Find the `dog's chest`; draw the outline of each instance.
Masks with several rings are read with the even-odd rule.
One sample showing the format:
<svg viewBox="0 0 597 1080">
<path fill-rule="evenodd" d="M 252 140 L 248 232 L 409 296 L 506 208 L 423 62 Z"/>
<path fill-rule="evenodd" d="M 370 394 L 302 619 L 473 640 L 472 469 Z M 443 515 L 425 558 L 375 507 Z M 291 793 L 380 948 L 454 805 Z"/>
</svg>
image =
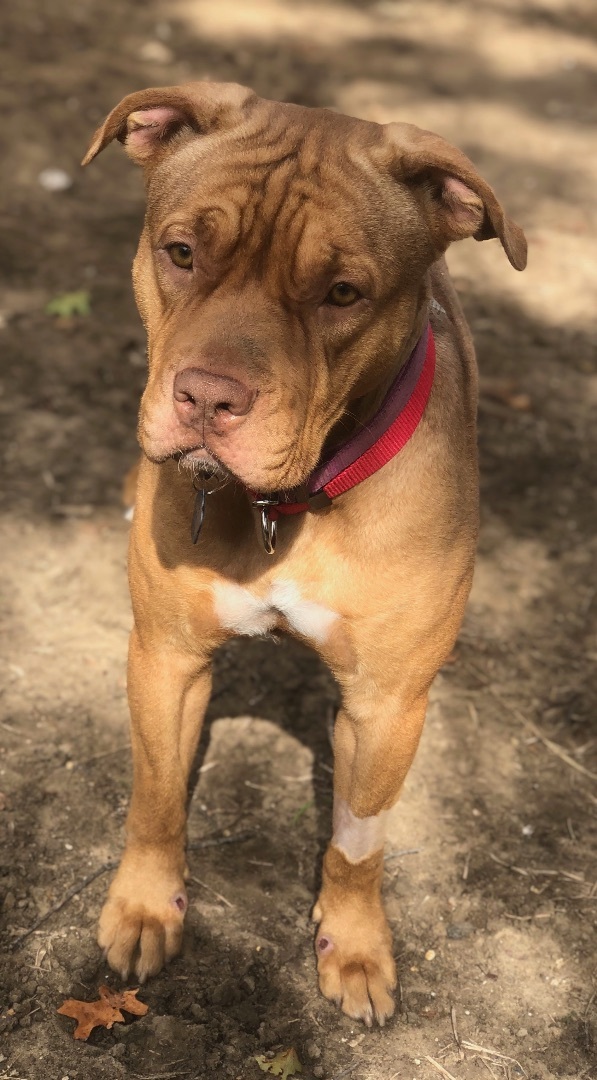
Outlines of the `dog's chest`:
<svg viewBox="0 0 597 1080">
<path fill-rule="evenodd" d="M 273 582 L 264 596 L 258 596 L 249 589 L 230 582 L 217 582 L 212 585 L 215 617 L 221 626 L 239 635 L 252 636 L 265 634 L 286 623 L 291 630 L 317 644 L 324 644 L 330 633 L 332 626 L 339 619 L 338 613 L 326 606 L 304 597 L 298 585 L 291 579 L 278 579 Z"/>
</svg>

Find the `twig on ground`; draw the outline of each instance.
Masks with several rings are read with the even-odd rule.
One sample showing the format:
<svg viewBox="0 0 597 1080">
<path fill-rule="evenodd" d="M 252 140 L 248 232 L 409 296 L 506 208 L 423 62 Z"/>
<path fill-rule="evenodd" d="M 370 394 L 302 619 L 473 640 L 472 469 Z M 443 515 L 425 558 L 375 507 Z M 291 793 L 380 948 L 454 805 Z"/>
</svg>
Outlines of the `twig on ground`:
<svg viewBox="0 0 597 1080">
<path fill-rule="evenodd" d="M 384 857 L 384 861 L 388 861 L 392 859 L 397 858 L 408 855 L 412 855 L 420 853 L 424 848 L 412 848 L 410 849 L 404 849 L 388 852 Z"/>
<path fill-rule="evenodd" d="M 435 1059 L 428 1055 L 426 1055 L 426 1060 L 444 1077 L 448 1080 L 455 1080 L 455 1078 L 452 1073 L 451 1073 L 435 1060 Z"/>
<path fill-rule="evenodd" d="M 592 1007 L 597 997 L 597 990 L 594 990 L 590 996 L 584 1010 L 584 1018 L 586 1018 L 591 1010 Z"/>
<path fill-rule="evenodd" d="M 21 739 L 26 737 L 26 733 L 14 728 L 8 724 L 0 720 L 0 726 L 9 733 L 16 737 Z"/>
<path fill-rule="evenodd" d="M 130 742 L 111 749 L 98 753 L 87 758 L 73 763 L 73 769 L 79 769 L 104 758 L 124 752 L 130 752 L 131 748 Z"/>
<path fill-rule="evenodd" d="M 55 904 L 35 921 L 32 925 L 9 944 L 8 948 L 12 951 L 21 945 L 23 941 L 42 925 L 46 920 L 59 911 L 71 900 L 99 877 L 105 873 L 116 868 L 118 864 L 115 860 L 105 863 L 68 891 L 62 899 Z"/>
<path fill-rule="evenodd" d="M 333 1077 L 332 1076 L 331 1080 L 341 1080 L 345 1077 L 350 1075 L 357 1067 L 360 1064 L 357 1060 L 350 1065 L 342 1070 Z"/>
<path fill-rule="evenodd" d="M 529 872 L 525 869 L 513 865 L 500 858 L 492 852 L 489 852 L 489 857 L 499 865 L 523 876 L 529 876 Z"/>
<path fill-rule="evenodd" d="M 219 765 L 219 760 L 215 760 L 204 764 L 198 769 L 198 772 L 201 776 Z"/>
<path fill-rule="evenodd" d="M 482 1056 L 477 1058 L 490 1074 L 493 1080 L 497 1080 L 496 1074 L 494 1073 L 489 1064 Z"/>
<path fill-rule="evenodd" d="M 214 846 L 218 846 L 233 843 L 239 843 L 251 838 L 255 835 L 252 831 L 246 831 L 228 836 L 214 837 L 208 837 L 202 840 L 193 841 L 187 845 L 187 850 L 194 851 Z"/>
<path fill-rule="evenodd" d="M 450 1012 L 451 1026 L 454 1039 L 458 1048 L 461 1059 L 464 1057 L 461 1040 L 456 1025 L 456 1010 L 454 1005 L 451 1005 Z"/>
<path fill-rule="evenodd" d="M 572 768 L 589 778 L 597 781 L 597 774 L 592 772 L 577 761 L 561 747 L 546 736 L 538 726 L 515 707 L 511 705 L 498 690 L 487 682 L 486 674 L 469 661 L 469 666 L 476 676 L 484 680 L 484 688 L 525 727 L 549 750 Z"/>
<path fill-rule="evenodd" d="M 199 878 L 192 876 L 189 880 L 199 885 L 206 890 L 214 895 L 218 899 L 230 908 L 233 909 L 234 905 L 225 897 Z"/>
<path fill-rule="evenodd" d="M 131 1075 L 137 1080 L 172 1080 L 170 1079 L 189 1075 L 189 1070 L 185 1070 L 183 1071 L 161 1073 L 156 1073 L 148 1075 L 144 1075 L 132 1073 Z"/>
<path fill-rule="evenodd" d="M 117 868 L 119 862 L 115 860 L 105 863 L 69 890 L 63 898 L 42 915 L 25 931 L 8 944 L 8 949 L 11 951 L 17 948 L 34 932 L 53 915 L 59 911 L 70 901 L 101 875 Z M 188 845 L 188 850 L 197 850 L 213 846 L 241 842 L 253 836 L 253 832 L 244 832 L 232 835 L 195 841 Z M 220 897 L 226 903 L 230 903 Z"/>
<path fill-rule="evenodd" d="M 492 1064 L 498 1065 L 502 1061 L 515 1065 L 525 1077 L 527 1075 L 525 1071 L 518 1060 L 492 1049 L 486 1048 L 467 1040 L 462 1040 L 462 1044 L 464 1048 L 472 1051 L 480 1055 L 484 1055 L 489 1058 Z"/>
<path fill-rule="evenodd" d="M 561 747 L 546 736 L 542 732 L 533 722 L 523 717 L 522 714 L 518 714 L 520 719 L 525 725 L 545 746 L 549 751 L 562 760 L 574 769 L 590 779 L 597 780 L 597 774 L 592 772 L 576 760 Z"/>
<path fill-rule="evenodd" d="M 499 865 L 523 876 L 532 877 L 558 877 L 584 884 L 585 878 L 583 872 L 578 873 L 557 869 L 521 867 L 509 863 L 492 852 L 489 852 L 489 857 Z"/>
</svg>

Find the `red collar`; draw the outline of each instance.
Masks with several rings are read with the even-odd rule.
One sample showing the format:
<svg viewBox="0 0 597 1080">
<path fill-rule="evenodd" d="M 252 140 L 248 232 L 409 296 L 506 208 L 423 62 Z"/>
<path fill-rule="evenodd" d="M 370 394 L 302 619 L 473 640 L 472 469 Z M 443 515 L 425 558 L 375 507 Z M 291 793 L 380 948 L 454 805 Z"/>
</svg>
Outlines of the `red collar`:
<svg viewBox="0 0 597 1080">
<path fill-rule="evenodd" d="M 268 496 L 255 496 L 251 504 L 260 509 L 263 540 L 267 552 L 273 554 L 276 536 L 276 523 L 278 516 L 316 510 L 328 505 L 336 497 L 351 489 L 375 473 L 400 452 L 416 430 L 425 409 L 433 385 L 436 352 L 433 333 L 429 322 L 416 346 L 389 389 L 379 410 L 366 426 L 316 468 L 300 491 L 283 492 Z"/>
</svg>

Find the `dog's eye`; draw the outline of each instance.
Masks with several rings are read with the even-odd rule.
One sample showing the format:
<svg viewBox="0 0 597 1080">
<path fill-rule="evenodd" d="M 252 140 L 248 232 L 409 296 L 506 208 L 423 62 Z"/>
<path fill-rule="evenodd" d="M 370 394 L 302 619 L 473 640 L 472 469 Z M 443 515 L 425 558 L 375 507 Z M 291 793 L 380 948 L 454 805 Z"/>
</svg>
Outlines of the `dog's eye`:
<svg viewBox="0 0 597 1080">
<path fill-rule="evenodd" d="M 335 306 L 347 307 L 353 304 L 362 296 L 354 286 L 346 282 L 338 282 L 331 289 L 326 298 L 326 302 Z"/>
<path fill-rule="evenodd" d="M 167 250 L 172 261 L 176 266 L 182 269 L 189 270 L 193 268 L 193 253 L 191 247 L 182 243 L 175 243 L 168 246 Z"/>
</svg>

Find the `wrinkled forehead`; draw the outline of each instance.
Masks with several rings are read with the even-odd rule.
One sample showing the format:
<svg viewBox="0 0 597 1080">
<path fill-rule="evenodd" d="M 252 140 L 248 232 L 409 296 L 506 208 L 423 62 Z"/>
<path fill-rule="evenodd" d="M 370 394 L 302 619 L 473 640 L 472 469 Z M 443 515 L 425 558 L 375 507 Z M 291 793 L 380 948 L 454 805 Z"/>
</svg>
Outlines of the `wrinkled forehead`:
<svg viewBox="0 0 597 1080">
<path fill-rule="evenodd" d="M 159 164 L 152 175 L 149 188 L 148 223 L 154 235 L 170 225 L 186 227 L 211 236 L 223 251 L 232 248 L 253 254 L 264 245 L 287 264 L 291 253 L 295 277 L 310 273 L 309 262 L 321 265 L 370 252 L 382 257 L 387 247 L 387 231 L 382 221 L 391 204 L 392 183 L 377 161 L 381 139 L 379 126 L 328 112 L 263 102 L 264 107 L 231 130 L 190 138 Z"/>
</svg>

